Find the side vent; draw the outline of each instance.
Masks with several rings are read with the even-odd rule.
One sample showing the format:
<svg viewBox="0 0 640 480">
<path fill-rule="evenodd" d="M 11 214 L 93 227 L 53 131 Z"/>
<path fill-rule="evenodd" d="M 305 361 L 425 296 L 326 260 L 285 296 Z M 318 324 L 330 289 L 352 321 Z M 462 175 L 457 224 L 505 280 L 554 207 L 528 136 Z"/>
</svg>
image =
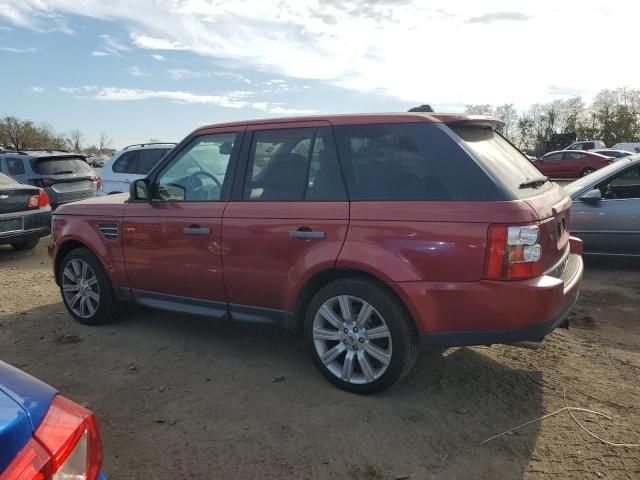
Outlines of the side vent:
<svg viewBox="0 0 640 480">
<path fill-rule="evenodd" d="M 97 225 L 98 229 L 104 239 L 108 240 L 117 240 L 119 236 L 119 227 L 117 223 L 98 223 Z"/>
</svg>

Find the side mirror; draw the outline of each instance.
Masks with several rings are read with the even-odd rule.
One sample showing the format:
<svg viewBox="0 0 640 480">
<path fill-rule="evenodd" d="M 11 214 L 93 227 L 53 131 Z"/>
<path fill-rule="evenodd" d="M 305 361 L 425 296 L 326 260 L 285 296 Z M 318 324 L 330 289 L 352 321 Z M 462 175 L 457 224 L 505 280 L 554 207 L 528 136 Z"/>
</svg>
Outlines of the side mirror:
<svg viewBox="0 0 640 480">
<path fill-rule="evenodd" d="M 130 197 L 132 200 L 143 201 L 150 201 L 150 185 L 149 180 L 145 178 L 146 179 L 138 179 L 131 183 L 130 190 Z"/>
<path fill-rule="evenodd" d="M 601 191 L 597 188 L 596 188 L 589 191 L 580 197 L 578 198 L 582 201 L 586 203 L 596 203 L 602 200 L 602 195 Z"/>
</svg>

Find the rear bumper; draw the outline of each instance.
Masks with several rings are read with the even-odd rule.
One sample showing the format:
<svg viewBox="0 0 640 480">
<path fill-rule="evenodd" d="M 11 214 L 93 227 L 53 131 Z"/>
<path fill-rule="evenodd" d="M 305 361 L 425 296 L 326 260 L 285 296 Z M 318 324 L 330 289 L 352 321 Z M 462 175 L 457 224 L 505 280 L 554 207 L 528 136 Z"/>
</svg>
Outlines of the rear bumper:
<svg viewBox="0 0 640 480">
<path fill-rule="evenodd" d="M 571 269 L 569 278 L 558 278 L 547 275 L 524 281 L 485 281 L 461 283 L 409 282 L 389 284 L 405 302 L 413 316 L 422 341 L 425 345 L 442 347 L 472 345 L 485 345 L 526 341 L 539 341 L 565 321 L 577 300 L 584 267 L 580 255 L 570 254 Z"/>
<path fill-rule="evenodd" d="M 7 218 L 12 218 L 23 217 L 23 229 L 19 231 L 0 233 L 0 245 L 23 242 L 38 238 L 45 237 L 50 234 L 51 222 L 51 210 L 47 207 L 46 209 L 15 213 L 4 214 L 0 214 L 0 219 Z"/>
</svg>

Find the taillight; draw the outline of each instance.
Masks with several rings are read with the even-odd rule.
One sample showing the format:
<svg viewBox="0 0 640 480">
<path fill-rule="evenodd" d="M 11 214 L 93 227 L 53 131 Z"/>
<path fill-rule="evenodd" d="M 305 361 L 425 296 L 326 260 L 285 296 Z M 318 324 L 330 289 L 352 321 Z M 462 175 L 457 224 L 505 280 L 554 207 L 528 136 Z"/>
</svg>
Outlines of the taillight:
<svg viewBox="0 0 640 480">
<path fill-rule="evenodd" d="M 36 430 L 35 435 L 0 476 L 0 480 L 95 480 L 99 473 L 103 458 L 101 440 L 95 416 L 83 407 L 61 396 L 55 396 L 45 417 Z"/>
<path fill-rule="evenodd" d="M 50 201 L 48 195 L 45 191 L 40 189 L 38 195 L 34 195 L 29 198 L 27 204 L 28 208 L 38 208 L 45 207 L 50 205 Z"/>
<path fill-rule="evenodd" d="M 96 185 L 96 188 L 99 189 L 102 187 L 102 181 L 100 177 L 98 176 L 92 176 L 91 179 Z"/>
<path fill-rule="evenodd" d="M 539 243 L 539 227 L 535 225 L 518 226 L 496 225 L 491 225 L 489 229 L 486 264 L 485 265 L 485 278 L 498 280 L 534 278 L 542 273 L 542 266 L 540 260 L 543 252 Z"/>
</svg>

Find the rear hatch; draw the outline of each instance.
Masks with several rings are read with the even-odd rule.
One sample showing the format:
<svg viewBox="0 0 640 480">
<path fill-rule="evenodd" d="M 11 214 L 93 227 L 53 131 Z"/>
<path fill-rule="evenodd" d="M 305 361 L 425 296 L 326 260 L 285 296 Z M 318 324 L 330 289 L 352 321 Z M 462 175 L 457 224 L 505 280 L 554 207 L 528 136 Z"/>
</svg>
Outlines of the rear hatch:
<svg viewBox="0 0 640 480">
<path fill-rule="evenodd" d="M 55 194 L 65 194 L 79 192 L 96 189 L 96 176 L 94 171 L 87 163 L 82 156 L 75 155 L 61 156 L 58 155 L 49 157 L 39 157 L 32 160 L 32 167 L 35 173 L 42 177 L 36 181 L 38 186 L 49 189 Z"/>
<path fill-rule="evenodd" d="M 29 210 L 28 205 L 28 201 L 31 196 L 38 195 L 38 189 L 33 187 L 22 185 L 16 182 L 9 185 L 3 185 L 0 179 L 0 215 L 9 213 L 20 212 Z"/>
<path fill-rule="evenodd" d="M 549 271 L 562 262 L 569 250 L 569 236 L 571 199 L 559 185 L 551 182 L 533 165 L 529 159 L 496 131 L 502 122 L 485 120 L 481 122 L 468 121 L 452 123 L 448 125 L 460 138 L 463 144 L 478 162 L 481 167 L 503 191 L 508 198 L 524 201 L 534 210 L 539 219 L 540 237 L 539 242 L 542 248 L 542 255 L 541 259 L 543 271 Z M 510 221 L 506 218 L 505 223 Z"/>
</svg>

